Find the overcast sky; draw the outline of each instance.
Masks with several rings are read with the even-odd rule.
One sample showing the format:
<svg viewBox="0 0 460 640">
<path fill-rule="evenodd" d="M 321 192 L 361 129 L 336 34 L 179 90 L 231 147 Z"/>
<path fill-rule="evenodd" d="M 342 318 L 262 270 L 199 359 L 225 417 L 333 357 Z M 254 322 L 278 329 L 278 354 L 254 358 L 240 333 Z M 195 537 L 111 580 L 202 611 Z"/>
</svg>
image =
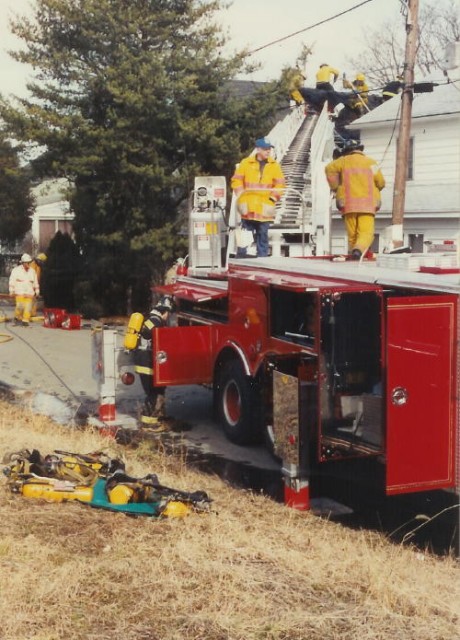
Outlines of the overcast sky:
<svg viewBox="0 0 460 640">
<path fill-rule="evenodd" d="M 314 85 L 314 74 L 320 63 L 327 62 L 352 77 L 360 69 L 349 69 L 346 64 L 346 58 L 357 55 L 363 48 L 363 34 L 365 30 L 377 28 L 385 20 L 399 19 L 404 30 L 404 22 L 400 11 L 402 0 L 370 0 L 362 6 L 325 24 L 284 40 L 253 55 L 253 61 L 262 63 L 261 69 L 247 79 L 266 80 L 278 78 L 283 67 L 294 63 L 304 43 L 314 46 L 314 53 L 307 66 L 307 85 Z M 221 21 L 228 33 L 230 51 L 247 47 L 252 50 L 299 31 L 362 3 L 364 0 L 330 0 L 323 2 L 315 0 L 249 0 L 233 0 L 232 6 L 222 13 Z M 12 94 L 26 96 L 25 82 L 30 72 L 28 68 L 13 61 L 7 54 L 7 49 L 20 48 L 21 43 L 9 33 L 8 20 L 13 14 L 30 14 L 30 6 L 34 4 L 34 0 L 0 0 L 0 92 L 5 96 Z"/>
</svg>

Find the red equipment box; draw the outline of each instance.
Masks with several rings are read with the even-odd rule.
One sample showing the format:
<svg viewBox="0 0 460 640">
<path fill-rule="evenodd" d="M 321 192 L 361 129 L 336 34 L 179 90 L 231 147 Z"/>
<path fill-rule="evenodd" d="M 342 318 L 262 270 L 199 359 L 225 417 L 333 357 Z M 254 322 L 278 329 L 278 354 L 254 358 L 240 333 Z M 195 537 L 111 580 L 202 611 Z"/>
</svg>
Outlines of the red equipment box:
<svg viewBox="0 0 460 640">
<path fill-rule="evenodd" d="M 65 315 L 62 321 L 61 328 L 65 330 L 75 330 L 81 328 L 81 315 L 77 314 L 65 314 Z"/>
<path fill-rule="evenodd" d="M 43 326 L 49 328 L 60 328 L 66 316 L 66 310 L 58 308 L 44 308 L 43 311 L 44 319 Z"/>
</svg>

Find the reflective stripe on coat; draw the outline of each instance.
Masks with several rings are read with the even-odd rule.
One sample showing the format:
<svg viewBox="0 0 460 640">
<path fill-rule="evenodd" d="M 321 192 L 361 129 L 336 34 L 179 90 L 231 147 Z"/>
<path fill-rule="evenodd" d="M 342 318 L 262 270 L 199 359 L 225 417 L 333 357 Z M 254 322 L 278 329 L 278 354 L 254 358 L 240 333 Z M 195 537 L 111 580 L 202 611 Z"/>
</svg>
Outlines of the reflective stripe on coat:
<svg viewBox="0 0 460 640">
<path fill-rule="evenodd" d="M 275 216 L 275 204 L 280 198 L 286 186 L 284 175 L 278 162 L 269 156 L 264 166 L 261 174 L 260 165 L 255 155 L 251 155 L 239 163 L 231 180 L 231 187 L 238 198 L 237 207 L 241 218 L 261 222 L 272 222 Z M 275 202 L 270 201 L 271 197 Z"/>
<path fill-rule="evenodd" d="M 375 160 L 368 157 L 360 151 L 354 151 L 335 160 L 327 165 L 325 169 L 326 175 L 330 188 L 335 192 L 337 208 L 342 214 L 351 213 L 368 213 L 375 214 L 381 205 L 380 191 L 385 187 L 385 180 Z"/>
</svg>

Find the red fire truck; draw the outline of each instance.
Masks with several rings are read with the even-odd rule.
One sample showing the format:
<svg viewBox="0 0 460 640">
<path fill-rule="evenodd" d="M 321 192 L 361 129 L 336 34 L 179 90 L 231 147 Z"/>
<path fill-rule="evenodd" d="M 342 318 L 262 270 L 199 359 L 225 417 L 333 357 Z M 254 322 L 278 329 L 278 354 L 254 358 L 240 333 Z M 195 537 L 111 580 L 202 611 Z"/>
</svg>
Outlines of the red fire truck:
<svg viewBox="0 0 460 640">
<path fill-rule="evenodd" d="M 460 460 L 459 425 L 459 318 L 460 280 L 458 268 L 390 268 L 381 260 L 335 262 L 331 256 L 302 258 L 278 257 L 230 260 L 224 278 L 177 277 L 176 283 L 158 288 L 161 292 L 174 295 L 177 305 L 177 326 L 154 330 L 154 373 L 156 385 L 212 384 L 215 410 L 228 438 L 241 446 L 265 438 L 282 461 L 286 502 L 298 508 L 309 508 L 309 478 L 321 472 L 322 465 L 359 465 L 364 458 L 372 461 L 375 476 L 387 495 L 447 488 L 458 493 Z M 411 261 L 411 255 L 387 256 L 389 260 Z"/>
<path fill-rule="evenodd" d="M 298 508 L 308 509 L 310 480 L 347 468 L 348 476 L 365 469 L 364 480 L 389 495 L 447 488 L 457 496 L 460 488 L 459 335 L 460 270 L 458 248 L 452 243 L 438 254 L 383 254 L 357 262 L 330 255 L 330 191 L 324 176 L 324 159 L 333 134 L 326 106 L 320 116 L 307 116 L 300 110 L 294 110 L 269 133 L 289 186 L 277 207 L 278 215 L 270 230 L 271 257 L 235 259 L 237 222 L 235 197 L 226 218 L 226 179 L 211 177 L 196 178 L 189 221 L 188 275 L 179 275 L 174 283 L 158 287 L 159 292 L 173 295 L 177 305 L 177 326 L 154 329 L 153 365 L 155 384 L 168 386 L 198 384 L 212 386 L 216 414 L 229 440 L 240 445 L 265 440 L 281 461 L 286 503 Z"/>
</svg>

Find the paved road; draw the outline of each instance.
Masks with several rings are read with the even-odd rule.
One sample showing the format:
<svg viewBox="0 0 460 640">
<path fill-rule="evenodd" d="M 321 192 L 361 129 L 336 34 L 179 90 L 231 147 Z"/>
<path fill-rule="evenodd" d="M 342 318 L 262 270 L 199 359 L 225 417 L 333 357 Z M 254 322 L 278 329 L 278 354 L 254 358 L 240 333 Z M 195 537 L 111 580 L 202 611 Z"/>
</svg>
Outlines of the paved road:
<svg viewBox="0 0 460 640">
<path fill-rule="evenodd" d="M 12 325 L 12 308 L 1 307 L 7 320 L 0 324 L 0 385 L 38 413 L 47 415 L 64 424 L 86 415 L 96 415 L 99 404 L 99 382 L 93 375 L 92 338 L 91 323 L 83 321 L 81 330 L 46 329 L 41 322 L 35 322 L 28 328 Z M 167 395 L 167 413 L 190 424 L 191 429 L 179 435 L 187 447 L 197 448 L 204 453 L 274 471 L 280 469 L 278 465 L 263 447 L 238 447 L 228 442 L 219 426 L 212 420 L 212 395 L 210 390 L 198 386 L 168 388 Z M 124 414 L 135 417 L 143 401 L 142 388 L 136 376 L 136 383 L 129 387 L 118 382 L 116 393 L 117 414 Z M 120 327 L 117 331 L 117 344 L 122 345 L 124 329 Z"/>
</svg>

